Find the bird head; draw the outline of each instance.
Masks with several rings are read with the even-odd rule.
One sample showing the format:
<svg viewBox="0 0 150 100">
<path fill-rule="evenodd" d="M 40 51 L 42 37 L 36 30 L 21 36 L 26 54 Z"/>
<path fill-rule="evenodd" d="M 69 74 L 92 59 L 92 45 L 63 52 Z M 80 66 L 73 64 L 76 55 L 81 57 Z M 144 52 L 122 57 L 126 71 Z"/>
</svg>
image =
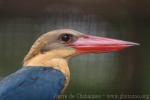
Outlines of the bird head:
<svg viewBox="0 0 150 100">
<path fill-rule="evenodd" d="M 48 32 L 49 33 L 44 34 L 37 39 L 24 59 L 24 67 L 50 67 L 54 69 L 58 70 L 63 73 L 66 79 L 65 81 L 64 88 L 62 91 L 63 92 L 68 85 L 70 78 L 70 73 L 68 65 L 68 59 L 74 56 L 83 54 L 94 53 L 102 53 L 115 52 L 131 46 L 138 45 L 137 43 L 122 41 L 123 40 L 109 39 L 111 38 L 98 37 L 84 34 L 74 30 L 68 29 L 58 29 L 60 30 L 56 30 Z"/>
<path fill-rule="evenodd" d="M 94 36 L 81 33 L 77 31 L 69 29 L 61 29 L 57 30 L 51 31 L 39 37 L 33 45 L 24 60 L 24 64 L 25 64 L 29 63 L 32 59 L 41 56 L 39 57 L 43 57 L 43 61 L 45 58 L 49 59 L 56 58 L 60 58 L 67 59 L 72 57 L 76 55 L 78 55 L 90 53 L 106 53 L 119 51 L 126 48 L 131 46 L 138 45 L 137 43 L 130 42 L 119 40 L 107 38 Z"/>
</svg>

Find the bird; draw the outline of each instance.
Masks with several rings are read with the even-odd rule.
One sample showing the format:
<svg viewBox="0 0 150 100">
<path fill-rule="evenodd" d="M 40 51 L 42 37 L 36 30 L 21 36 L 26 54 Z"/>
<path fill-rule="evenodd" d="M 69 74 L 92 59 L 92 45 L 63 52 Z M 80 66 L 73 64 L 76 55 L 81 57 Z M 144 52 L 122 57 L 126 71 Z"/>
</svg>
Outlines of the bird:
<svg viewBox="0 0 150 100">
<path fill-rule="evenodd" d="M 23 62 L 22 67 L 15 72 L 7 76 L 3 79 L 0 82 L 0 100 L 54 100 L 58 99 L 60 95 L 64 93 L 65 90 L 69 84 L 70 78 L 70 73 L 68 63 L 70 59 L 71 58 L 75 56 L 93 53 L 97 54 L 102 53 L 116 52 L 124 49 L 129 47 L 139 45 L 138 43 L 131 42 L 115 39 L 103 37 L 94 36 L 82 33 L 78 31 L 76 31 L 72 29 L 56 29 L 41 35 L 33 44 L 26 56 L 24 58 Z"/>
</svg>

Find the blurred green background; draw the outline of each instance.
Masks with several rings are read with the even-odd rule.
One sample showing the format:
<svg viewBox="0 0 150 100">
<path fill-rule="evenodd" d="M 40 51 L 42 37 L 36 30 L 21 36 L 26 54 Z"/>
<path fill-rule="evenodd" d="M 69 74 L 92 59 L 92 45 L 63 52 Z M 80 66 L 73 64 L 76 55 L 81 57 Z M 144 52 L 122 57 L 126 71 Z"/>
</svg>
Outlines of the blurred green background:
<svg viewBox="0 0 150 100">
<path fill-rule="evenodd" d="M 97 55 L 93 54 L 76 57 L 70 61 L 69 65 L 71 73 L 71 80 L 70 84 L 65 93 L 65 95 L 70 95 L 72 94 L 76 96 L 77 94 L 98 95 L 102 96 L 101 100 L 110 99 L 116 99 L 114 98 L 108 98 L 107 95 L 112 95 L 125 94 L 130 95 L 134 94 L 139 95 L 146 95 L 150 96 L 150 54 L 149 52 L 150 50 L 150 1 L 148 0 L 85 0 L 31 0 L 0 0 L 0 79 L 22 67 L 22 61 L 24 57 L 27 53 L 32 44 L 40 35 L 44 33 L 55 29 L 66 28 L 70 28 L 84 33 L 98 36 L 102 36 L 136 42 L 141 44 L 140 46 L 127 49 L 118 53 L 100 54 Z M 73 99 L 79 99 L 78 97 Z M 145 100 L 146 98 L 142 99 Z"/>
</svg>

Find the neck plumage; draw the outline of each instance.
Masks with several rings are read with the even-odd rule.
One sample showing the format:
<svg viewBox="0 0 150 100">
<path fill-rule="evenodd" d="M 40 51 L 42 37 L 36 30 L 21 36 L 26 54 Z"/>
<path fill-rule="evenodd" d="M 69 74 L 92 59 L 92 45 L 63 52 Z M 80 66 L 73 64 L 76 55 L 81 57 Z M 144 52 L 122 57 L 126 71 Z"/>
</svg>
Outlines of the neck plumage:
<svg viewBox="0 0 150 100">
<path fill-rule="evenodd" d="M 76 52 L 72 49 L 67 50 L 65 49 L 59 49 L 61 50 L 57 49 L 59 50 L 54 50 L 47 52 L 43 53 L 39 53 L 32 57 L 31 58 L 30 54 L 31 56 L 30 51 L 26 57 L 25 61 L 24 59 L 24 64 L 22 65 L 27 66 L 34 66 L 32 67 L 40 66 L 47 67 L 51 67 L 60 71 L 67 77 L 70 77 L 70 72 L 68 66 L 68 57 Z M 28 59 L 29 58 L 31 59 Z"/>
</svg>

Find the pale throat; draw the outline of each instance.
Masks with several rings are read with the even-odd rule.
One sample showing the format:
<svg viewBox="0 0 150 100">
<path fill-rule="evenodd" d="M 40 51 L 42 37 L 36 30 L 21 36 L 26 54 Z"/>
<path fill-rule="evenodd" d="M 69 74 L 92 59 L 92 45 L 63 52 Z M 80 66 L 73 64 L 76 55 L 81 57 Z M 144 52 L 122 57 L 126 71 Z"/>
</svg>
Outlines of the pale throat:
<svg viewBox="0 0 150 100">
<path fill-rule="evenodd" d="M 35 67 L 48 67 L 53 68 L 62 72 L 65 76 L 70 77 L 70 72 L 68 66 L 68 61 L 66 59 L 60 58 L 55 57 L 57 58 L 50 58 L 46 55 L 43 55 L 39 54 L 39 55 L 35 57 L 26 63 L 25 62 L 24 66 Z"/>
</svg>

